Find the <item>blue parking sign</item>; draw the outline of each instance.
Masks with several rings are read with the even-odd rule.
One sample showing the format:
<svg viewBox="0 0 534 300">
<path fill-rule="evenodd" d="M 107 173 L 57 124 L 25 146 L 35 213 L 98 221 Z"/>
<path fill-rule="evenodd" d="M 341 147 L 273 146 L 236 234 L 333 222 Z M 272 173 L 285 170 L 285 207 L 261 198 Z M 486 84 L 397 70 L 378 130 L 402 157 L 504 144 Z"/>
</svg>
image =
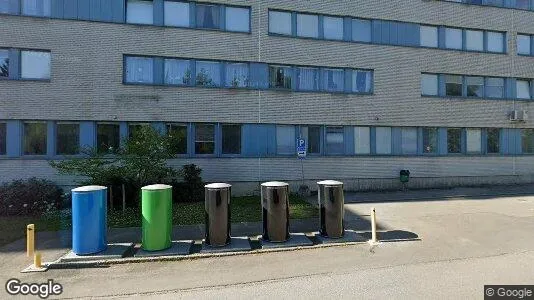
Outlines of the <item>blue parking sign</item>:
<svg viewBox="0 0 534 300">
<path fill-rule="evenodd" d="M 305 139 L 300 138 L 298 139 L 297 140 L 297 154 L 298 158 L 303 159 L 306 157 L 307 148 L 306 141 Z"/>
</svg>

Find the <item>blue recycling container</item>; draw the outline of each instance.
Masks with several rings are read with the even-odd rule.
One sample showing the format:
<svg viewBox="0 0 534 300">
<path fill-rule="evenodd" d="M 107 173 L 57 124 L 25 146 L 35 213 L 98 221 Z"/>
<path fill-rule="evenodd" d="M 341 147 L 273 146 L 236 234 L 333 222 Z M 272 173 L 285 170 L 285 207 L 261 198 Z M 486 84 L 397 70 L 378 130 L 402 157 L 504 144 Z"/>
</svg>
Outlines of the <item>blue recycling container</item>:
<svg viewBox="0 0 534 300">
<path fill-rule="evenodd" d="M 76 188 L 72 190 L 72 251 L 78 255 L 84 255 L 96 253 L 106 250 L 107 246 L 107 188 L 102 186 L 86 186 Z"/>
</svg>

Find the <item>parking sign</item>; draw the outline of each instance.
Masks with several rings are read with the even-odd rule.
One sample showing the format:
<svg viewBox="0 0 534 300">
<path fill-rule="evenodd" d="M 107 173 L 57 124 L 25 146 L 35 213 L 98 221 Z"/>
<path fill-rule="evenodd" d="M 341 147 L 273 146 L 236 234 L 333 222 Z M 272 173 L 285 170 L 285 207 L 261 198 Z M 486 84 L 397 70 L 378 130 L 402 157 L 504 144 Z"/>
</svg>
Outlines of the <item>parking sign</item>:
<svg viewBox="0 0 534 300">
<path fill-rule="evenodd" d="M 298 158 L 303 159 L 306 157 L 307 151 L 307 147 L 306 142 L 304 139 L 300 138 L 298 139 L 297 140 L 297 154 Z"/>
</svg>

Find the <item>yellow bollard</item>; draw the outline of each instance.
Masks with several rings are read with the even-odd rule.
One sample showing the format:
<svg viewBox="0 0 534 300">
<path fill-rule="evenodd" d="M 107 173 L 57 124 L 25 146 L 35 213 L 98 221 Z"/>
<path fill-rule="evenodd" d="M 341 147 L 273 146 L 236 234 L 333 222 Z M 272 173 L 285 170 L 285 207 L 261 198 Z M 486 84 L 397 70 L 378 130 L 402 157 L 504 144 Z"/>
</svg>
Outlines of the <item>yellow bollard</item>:
<svg viewBox="0 0 534 300">
<path fill-rule="evenodd" d="M 27 225 L 27 257 L 32 257 L 34 253 L 35 247 L 35 226 L 34 224 L 31 224 Z"/>
<path fill-rule="evenodd" d="M 34 267 L 37 268 L 42 268 L 41 254 L 40 252 L 36 252 L 34 255 Z"/>
<path fill-rule="evenodd" d="M 372 234 L 372 238 L 371 243 L 373 243 L 374 244 L 378 242 L 377 238 L 376 225 L 376 212 L 375 208 L 372 208 L 371 213 L 371 218 Z"/>
</svg>

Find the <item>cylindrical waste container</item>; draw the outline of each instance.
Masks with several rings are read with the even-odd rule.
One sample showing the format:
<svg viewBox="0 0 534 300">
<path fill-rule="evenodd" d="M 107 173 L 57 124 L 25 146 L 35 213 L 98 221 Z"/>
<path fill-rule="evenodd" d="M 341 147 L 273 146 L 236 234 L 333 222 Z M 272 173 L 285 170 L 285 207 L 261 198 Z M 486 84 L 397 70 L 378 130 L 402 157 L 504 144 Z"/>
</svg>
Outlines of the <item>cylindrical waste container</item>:
<svg viewBox="0 0 534 300">
<path fill-rule="evenodd" d="M 318 182 L 318 201 L 320 208 L 320 235 L 331 238 L 341 238 L 344 234 L 344 200 L 343 183 L 338 181 L 328 180 Z"/>
<path fill-rule="evenodd" d="M 289 231 L 289 184 L 282 182 L 268 182 L 261 184 L 261 196 L 263 215 L 263 239 L 270 242 L 283 242 L 288 240 L 290 236 Z"/>
<path fill-rule="evenodd" d="M 230 216 L 231 214 L 230 209 L 231 185 L 224 183 L 214 183 L 212 184 L 205 185 L 205 243 L 210 246 L 219 247 L 229 244 L 231 239 L 230 234 L 231 227 L 230 220 Z"/>
<path fill-rule="evenodd" d="M 171 246 L 172 222 L 172 186 L 159 184 L 142 187 L 142 246 L 145 251 L 156 251 L 166 249 Z"/>
<path fill-rule="evenodd" d="M 102 186 L 85 186 L 76 188 L 71 190 L 72 194 L 72 251 L 78 255 L 83 255 L 97 253 L 106 250 L 107 246 L 107 188 Z"/>
</svg>

